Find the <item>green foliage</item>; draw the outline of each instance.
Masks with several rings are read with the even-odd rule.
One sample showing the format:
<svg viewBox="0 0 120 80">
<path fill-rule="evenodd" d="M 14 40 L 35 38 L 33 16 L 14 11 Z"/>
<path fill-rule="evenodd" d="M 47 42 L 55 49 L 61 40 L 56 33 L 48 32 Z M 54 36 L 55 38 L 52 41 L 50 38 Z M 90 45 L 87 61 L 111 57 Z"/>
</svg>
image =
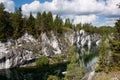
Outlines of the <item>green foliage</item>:
<svg viewBox="0 0 120 80">
<path fill-rule="evenodd" d="M 30 34 L 35 35 L 36 34 L 35 31 L 35 19 L 32 14 L 31 12 L 30 15 L 27 21 L 27 32 Z"/>
<path fill-rule="evenodd" d="M 71 23 L 69 18 L 68 17 L 65 21 L 65 22 L 64 26 L 70 28 L 72 28 L 72 23 Z"/>
<path fill-rule="evenodd" d="M 41 33 L 42 29 L 41 24 L 42 16 L 40 12 L 37 12 L 37 18 L 36 16 L 35 25 L 36 35 L 37 39 Z"/>
<path fill-rule="evenodd" d="M 65 59 L 66 61 L 67 59 L 66 55 L 56 55 L 52 57 L 52 63 L 56 63 L 54 64 L 59 63 L 63 63 Z"/>
<path fill-rule="evenodd" d="M 69 50 L 69 60 L 67 60 L 71 63 L 76 63 L 78 61 L 77 56 L 75 50 L 75 46 L 71 46 Z"/>
<path fill-rule="evenodd" d="M 88 32 L 91 33 L 98 33 L 102 35 L 107 35 L 113 32 L 114 32 L 114 28 L 110 27 L 96 27 L 90 24 L 86 24 L 88 23 L 81 25 L 83 24 L 77 24 L 76 26 L 72 24 L 69 18 L 66 19 L 64 24 L 63 21 L 59 15 L 56 15 L 55 19 L 53 21 L 53 17 L 52 12 L 47 12 L 46 14 L 45 10 L 43 13 L 38 12 L 36 18 L 34 18 L 31 12 L 29 17 L 23 17 L 21 8 L 17 9 L 16 8 L 14 13 L 11 13 L 7 12 L 3 9 L 5 9 L 3 4 L 1 2 L 0 7 L 0 35 L 1 33 L 0 37 L 0 41 L 6 41 L 11 38 L 17 39 L 22 36 L 25 32 L 27 32 L 32 35 L 36 38 L 39 38 L 41 33 L 44 32 L 46 32 L 50 37 L 50 32 L 51 30 L 54 31 L 55 34 L 59 36 L 63 36 L 63 34 L 67 31 L 71 31 L 83 29 Z M 120 27 L 116 27 L 119 26 L 119 23 L 116 23 L 117 26 L 115 27 L 118 28 Z M 117 36 L 118 35 L 119 37 L 119 34 L 115 35 Z M 119 30 L 120 30 L 120 29 L 116 29 Z"/>
<path fill-rule="evenodd" d="M 115 33 L 114 37 L 115 35 L 115 40 L 116 40 L 120 41 L 120 19 L 116 21 L 118 22 L 115 23 L 115 32 L 114 35 Z"/>
<path fill-rule="evenodd" d="M 68 67 L 67 74 L 65 76 L 65 80 L 81 80 L 83 76 L 85 73 L 84 68 L 79 66 L 78 64 L 74 63 L 73 64 L 69 64 Z"/>
<path fill-rule="evenodd" d="M 41 29 L 42 32 L 46 32 L 48 27 L 47 19 L 47 15 L 46 12 L 43 12 L 41 18 L 42 16 L 41 23 L 40 24 L 42 28 Z"/>
<path fill-rule="evenodd" d="M 82 24 L 80 23 L 75 26 L 75 30 L 81 30 L 82 28 Z"/>
<path fill-rule="evenodd" d="M 52 75 L 48 75 L 50 76 L 46 79 L 49 80 L 61 80 L 56 76 Z"/>
<path fill-rule="evenodd" d="M 112 57 L 111 55 L 110 67 L 109 68 L 113 70 L 117 70 L 120 71 L 120 41 L 112 41 L 111 49 L 112 51 L 112 55 L 111 53 Z"/>
<path fill-rule="evenodd" d="M 111 69 L 120 71 L 120 19 L 116 21 L 118 22 L 115 23 L 115 27 L 114 40 L 111 41 L 111 49 L 112 51 L 110 63 L 110 67 L 109 68 Z"/>
<path fill-rule="evenodd" d="M 5 8 L 3 3 L 0 3 L 0 12 L 3 12 Z"/>
<path fill-rule="evenodd" d="M 83 28 L 86 32 L 93 33 L 94 33 L 94 28 L 91 24 L 85 23 L 84 25 L 83 23 Z"/>
<path fill-rule="evenodd" d="M 36 60 L 36 66 L 41 67 L 49 65 L 49 59 L 45 56 L 42 57 Z"/>
<path fill-rule="evenodd" d="M 77 56 L 75 52 L 75 48 L 73 45 L 70 49 L 70 64 L 68 64 L 67 69 L 67 74 L 65 76 L 65 80 L 81 80 L 84 74 L 85 74 L 85 70 L 83 66 L 81 66 L 78 64 L 78 60 Z"/>
<path fill-rule="evenodd" d="M 108 68 L 107 68 L 109 65 L 109 57 L 110 55 L 108 53 L 108 46 L 105 45 L 108 45 L 104 42 L 106 41 L 102 41 L 100 44 L 99 58 L 99 60 L 98 65 L 99 65 L 96 69 L 96 71 L 103 71 L 108 72 Z"/>
<path fill-rule="evenodd" d="M 118 20 L 115 24 L 115 28 L 114 39 L 112 40 L 110 40 L 110 46 L 111 44 L 110 49 L 111 51 L 113 52 L 108 54 L 108 49 L 105 43 L 103 42 L 101 43 L 100 48 L 99 63 L 99 65 L 96 69 L 96 71 L 103 71 L 107 72 L 114 71 L 120 71 L 120 20 Z"/>
<path fill-rule="evenodd" d="M 11 22 L 13 23 L 11 23 L 14 30 L 13 37 L 16 39 L 22 36 L 23 34 L 23 29 L 22 31 L 23 27 L 23 22 L 22 15 L 21 8 L 17 9 L 16 9 L 14 13 L 12 15 L 12 21 Z"/>
<path fill-rule="evenodd" d="M 79 30 L 82 29 L 86 31 L 87 32 L 92 33 L 96 33 L 106 37 L 110 34 L 115 32 L 115 28 L 113 27 L 108 26 L 104 26 L 96 27 L 91 24 L 86 23 L 84 24 L 78 24 L 75 26 L 75 30 Z"/>
<path fill-rule="evenodd" d="M 53 21 L 53 17 L 51 12 L 48 12 L 47 17 L 46 21 L 47 19 L 47 25 L 48 23 L 47 27 L 49 28 L 47 28 L 49 32 L 50 29 L 51 31 L 54 26 Z"/>
<path fill-rule="evenodd" d="M 115 30 L 114 27 L 106 26 L 102 26 L 98 28 L 97 31 L 97 32 L 103 36 L 107 36 L 112 33 L 114 33 Z"/>
<path fill-rule="evenodd" d="M 3 4 L 1 2 L 0 7 L 0 41 L 4 41 L 2 42 L 7 41 L 7 39 L 11 37 L 13 33 L 13 29 L 11 25 L 10 24 L 10 14 L 7 12 L 3 10 L 5 9 Z"/>
<path fill-rule="evenodd" d="M 61 34 L 62 34 L 62 30 L 63 24 L 62 19 L 57 15 L 54 21 L 55 28 L 55 32 Z"/>
</svg>

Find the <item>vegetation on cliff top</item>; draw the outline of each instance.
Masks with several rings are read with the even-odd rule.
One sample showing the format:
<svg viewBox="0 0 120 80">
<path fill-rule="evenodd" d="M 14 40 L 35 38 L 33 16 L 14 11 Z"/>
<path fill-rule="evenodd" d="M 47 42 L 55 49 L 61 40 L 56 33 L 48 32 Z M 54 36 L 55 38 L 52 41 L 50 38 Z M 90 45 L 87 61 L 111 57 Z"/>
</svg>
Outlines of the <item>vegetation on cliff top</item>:
<svg viewBox="0 0 120 80">
<path fill-rule="evenodd" d="M 49 34 L 49 33 L 51 30 L 55 32 L 53 33 L 56 33 L 56 35 L 60 35 L 65 34 L 63 33 L 67 31 L 65 30 L 78 30 L 83 29 L 88 32 L 91 33 L 98 33 L 102 35 L 106 35 L 112 32 L 114 32 L 114 28 L 109 26 L 106 26 L 96 27 L 90 24 L 75 24 L 77 25 L 72 24 L 72 21 L 68 18 L 67 18 L 64 23 L 62 19 L 59 15 L 56 15 L 55 19 L 53 19 L 53 14 L 50 12 L 46 12 L 40 13 L 42 12 L 37 12 L 37 14 L 36 19 L 32 14 L 31 12 L 29 17 L 23 17 L 22 13 L 21 8 L 17 9 L 16 8 L 14 13 L 10 13 L 6 11 L 5 12 L 5 8 L 3 4 L 1 2 L 0 7 L 0 35 L 1 33 L 0 37 L 0 41 L 4 42 L 8 40 L 9 39 L 14 38 L 12 39 L 17 39 L 22 36 L 25 32 L 27 32 L 32 35 L 36 38 L 38 38 L 41 33 L 41 32 L 45 32 Z"/>
</svg>

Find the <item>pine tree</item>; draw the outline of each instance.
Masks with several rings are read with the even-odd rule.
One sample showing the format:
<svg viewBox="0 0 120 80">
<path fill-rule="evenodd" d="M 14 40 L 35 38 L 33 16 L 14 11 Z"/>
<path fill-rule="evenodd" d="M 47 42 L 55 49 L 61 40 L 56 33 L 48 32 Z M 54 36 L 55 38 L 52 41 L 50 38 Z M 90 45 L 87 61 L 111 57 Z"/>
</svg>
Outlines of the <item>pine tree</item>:
<svg viewBox="0 0 120 80">
<path fill-rule="evenodd" d="M 63 24 L 62 19 L 57 15 L 54 21 L 55 29 L 56 32 L 62 34 L 62 30 Z"/>
<path fill-rule="evenodd" d="M 99 47 L 100 48 L 99 55 L 99 60 L 98 65 L 99 65 L 96 69 L 96 71 L 103 71 L 108 72 L 109 61 L 109 57 L 110 55 L 108 53 L 108 47 L 105 42 L 106 41 L 102 40 Z"/>
<path fill-rule="evenodd" d="M 11 37 L 13 32 L 12 33 L 13 29 L 10 24 L 10 16 L 9 18 L 10 14 L 8 12 L 4 11 L 5 7 L 4 6 L 2 2 L 0 5 L 0 41 L 7 41 L 7 39 Z"/>
<path fill-rule="evenodd" d="M 48 26 L 47 24 L 48 31 L 53 29 L 53 17 L 51 12 L 48 12 L 47 17 L 46 21 L 47 19 L 47 22 Z"/>
<path fill-rule="evenodd" d="M 114 36 L 115 36 L 115 40 L 120 41 L 120 19 L 116 21 L 118 22 L 115 23 L 116 32 Z"/>
<path fill-rule="evenodd" d="M 31 12 L 30 15 L 27 21 L 27 32 L 30 34 L 34 36 L 36 34 L 35 30 L 36 32 L 35 27 L 35 19 L 32 14 Z"/>
<path fill-rule="evenodd" d="M 23 21 L 23 25 L 22 30 L 24 34 L 27 30 L 27 22 L 28 18 L 25 16 L 26 17 L 22 18 Z"/>
<path fill-rule="evenodd" d="M 82 28 L 82 24 L 80 23 L 78 24 L 76 24 L 75 29 L 76 30 L 81 30 Z"/>
<path fill-rule="evenodd" d="M 111 66 L 116 70 L 120 70 L 120 19 L 116 21 L 118 22 L 115 23 L 116 32 L 113 34 L 115 34 L 114 38 L 115 37 L 113 41 L 112 39 L 112 46 L 111 47 L 112 51 L 112 55 Z"/>
<path fill-rule="evenodd" d="M 70 59 L 69 57 L 70 61 L 70 62 L 67 66 L 67 74 L 65 76 L 65 80 L 81 80 L 85 73 L 85 71 L 84 67 L 78 64 L 78 59 L 76 54 L 78 53 L 75 52 L 75 48 L 73 45 L 70 49 Z"/>
<path fill-rule="evenodd" d="M 65 21 L 65 22 L 64 26 L 70 28 L 72 28 L 72 25 L 69 18 L 68 17 Z"/>
<path fill-rule="evenodd" d="M 16 39 L 22 36 L 23 32 L 22 28 L 23 30 L 23 24 L 22 13 L 21 8 L 18 9 L 16 9 L 14 13 L 12 15 L 12 26 L 14 30 L 14 35 L 12 36 Z"/>
<path fill-rule="evenodd" d="M 0 37 L 0 41 L 4 41 L 5 39 L 5 34 L 3 34 L 5 25 L 4 16 L 4 9 L 5 9 L 3 4 L 1 2 L 0 7 L 0 35 L 1 33 Z"/>
<path fill-rule="evenodd" d="M 47 31 L 47 17 L 46 19 L 47 15 L 45 11 L 42 13 L 42 14 L 41 27 L 42 25 L 42 32 Z"/>
<path fill-rule="evenodd" d="M 41 24 L 42 16 L 40 12 L 37 12 L 37 16 L 35 21 L 35 25 L 36 35 L 37 37 L 41 34 L 42 28 Z"/>
</svg>

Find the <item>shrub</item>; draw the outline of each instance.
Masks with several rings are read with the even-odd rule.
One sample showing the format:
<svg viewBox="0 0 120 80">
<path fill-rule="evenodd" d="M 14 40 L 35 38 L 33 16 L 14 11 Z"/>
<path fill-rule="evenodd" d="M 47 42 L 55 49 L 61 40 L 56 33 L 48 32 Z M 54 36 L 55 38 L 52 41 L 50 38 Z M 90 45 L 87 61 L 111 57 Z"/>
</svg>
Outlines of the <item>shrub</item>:
<svg viewBox="0 0 120 80">
<path fill-rule="evenodd" d="M 45 56 L 42 57 L 36 60 L 36 66 L 41 67 L 48 65 L 49 65 L 49 59 Z"/>
<path fill-rule="evenodd" d="M 50 76 L 46 79 L 49 80 L 59 80 L 59 78 L 57 76 L 49 75 Z"/>
</svg>

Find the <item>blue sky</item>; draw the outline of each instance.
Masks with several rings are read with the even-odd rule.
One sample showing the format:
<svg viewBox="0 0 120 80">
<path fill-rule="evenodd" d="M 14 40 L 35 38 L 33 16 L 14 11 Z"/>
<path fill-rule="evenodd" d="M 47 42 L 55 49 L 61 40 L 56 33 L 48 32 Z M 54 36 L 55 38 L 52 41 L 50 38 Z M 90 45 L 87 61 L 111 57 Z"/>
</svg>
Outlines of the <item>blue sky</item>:
<svg viewBox="0 0 120 80">
<path fill-rule="evenodd" d="M 22 4 L 29 3 L 30 3 L 34 0 L 12 0 L 15 2 L 15 6 L 18 7 L 22 6 Z"/>
<path fill-rule="evenodd" d="M 15 3 L 16 7 L 19 7 L 24 4 L 33 2 L 35 0 L 13 0 Z M 38 0 L 42 3 L 45 3 L 43 2 L 47 1 L 49 2 L 53 0 Z"/>
<path fill-rule="evenodd" d="M 55 17 L 57 13 L 59 15 L 61 16 L 64 21 L 66 17 L 67 18 L 71 18 L 69 19 L 74 20 L 73 23 L 73 24 L 84 23 L 82 24 L 87 23 L 91 23 L 96 26 L 100 26 L 107 25 L 114 26 L 114 24 L 116 20 L 116 19 L 120 18 L 120 9 L 115 5 L 119 3 L 120 3 L 120 1 L 118 0 L 0 0 L 0 3 L 3 2 L 6 8 L 6 11 L 13 12 L 14 12 L 14 8 L 16 7 L 20 7 L 21 5 L 23 15 L 25 16 L 29 16 L 29 13 L 32 12 L 33 12 L 34 17 L 38 11 L 40 12 L 47 11 L 45 12 L 51 11 Z"/>
</svg>

